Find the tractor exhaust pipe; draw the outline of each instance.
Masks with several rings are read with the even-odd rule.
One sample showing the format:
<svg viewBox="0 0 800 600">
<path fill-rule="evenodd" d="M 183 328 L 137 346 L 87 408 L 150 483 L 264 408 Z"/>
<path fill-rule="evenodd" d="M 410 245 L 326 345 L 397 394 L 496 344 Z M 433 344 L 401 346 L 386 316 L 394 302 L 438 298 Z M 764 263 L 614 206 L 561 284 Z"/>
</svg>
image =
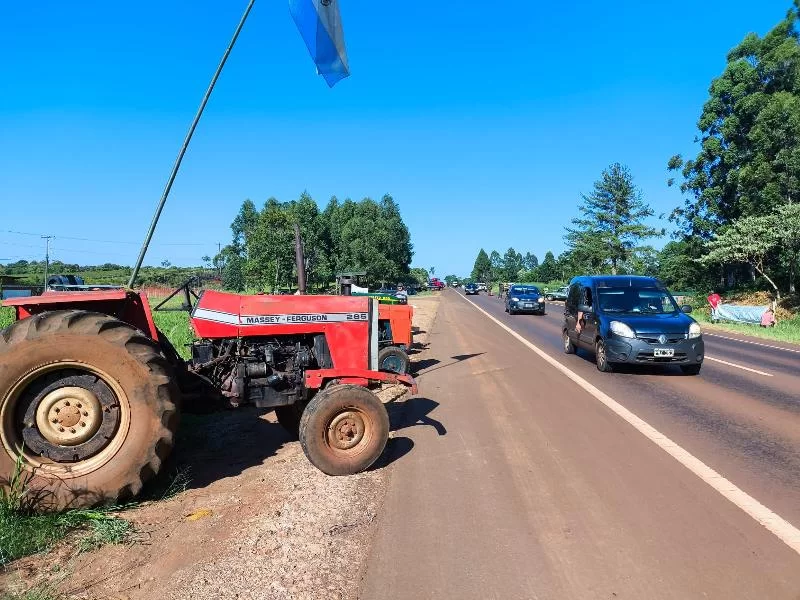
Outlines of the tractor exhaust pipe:
<svg viewBox="0 0 800 600">
<path fill-rule="evenodd" d="M 305 261 L 302 240 L 298 223 L 294 223 L 295 247 L 295 255 L 298 283 L 298 288 L 299 294 L 303 295 L 306 294 L 306 282 Z"/>
</svg>

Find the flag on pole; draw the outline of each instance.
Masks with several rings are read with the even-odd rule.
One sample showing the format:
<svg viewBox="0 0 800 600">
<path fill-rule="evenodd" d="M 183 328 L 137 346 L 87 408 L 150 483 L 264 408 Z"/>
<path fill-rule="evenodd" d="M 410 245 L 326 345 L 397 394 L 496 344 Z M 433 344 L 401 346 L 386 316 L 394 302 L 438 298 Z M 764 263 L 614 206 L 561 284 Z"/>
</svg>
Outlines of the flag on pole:
<svg viewBox="0 0 800 600">
<path fill-rule="evenodd" d="M 341 19 L 337 0 L 289 0 L 290 13 L 301 35 L 317 68 L 317 74 L 322 75 L 329 87 L 333 87 L 337 82 L 350 75 L 348 65 Z"/>
</svg>

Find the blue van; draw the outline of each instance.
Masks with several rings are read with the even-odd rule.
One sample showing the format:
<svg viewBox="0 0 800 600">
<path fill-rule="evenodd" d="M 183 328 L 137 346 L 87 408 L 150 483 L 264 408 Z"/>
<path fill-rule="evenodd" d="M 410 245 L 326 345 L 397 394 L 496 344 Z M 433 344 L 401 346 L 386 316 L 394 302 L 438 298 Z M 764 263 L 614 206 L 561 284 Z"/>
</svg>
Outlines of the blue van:
<svg viewBox="0 0 800 600">
<path fill-rule="evenodd" d="M 675 364 L 686 374 L 695 375 L 700 372 L 704 355 L 704 345 L 700 325 L 686 313 L 692 312 L 690 306 L 679 306 L 665 286 L 658 279 L 638 276 L 582 276 L 571 279 L 565 306 L 563 332 L 563 349 L 568 354 L 575 353 L 578 347 L 594 353 L 597 368 L 604 372 L 611 372 L 616 364 Z"/>
</svg>

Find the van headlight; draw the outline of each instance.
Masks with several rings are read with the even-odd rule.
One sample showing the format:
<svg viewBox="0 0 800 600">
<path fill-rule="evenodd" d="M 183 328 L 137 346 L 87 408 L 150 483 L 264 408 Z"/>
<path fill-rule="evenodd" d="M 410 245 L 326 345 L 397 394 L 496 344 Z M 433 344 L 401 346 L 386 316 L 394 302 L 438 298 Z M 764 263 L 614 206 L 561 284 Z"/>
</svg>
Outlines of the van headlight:
<svg viewBox="0 0 800 600">
<path fill-rule="evenodd" d="M 635 338 L 635 334 L 631 327 L 624 323 L 619 321 L 611 321 L 610 325 L 610 329 L 612 333 L 621 337 L 630 338 Z"/>
<path fill-rule="evenodd" d="M 701 327 L 696 321 L 690 324 L 688 336 L 689 339 L 697 338 L 701 337 L 702 333 Z"/>
<path fill-rule="evenodd" d="M 520 300 L 516 297 L 512 297 L 511 300 L 513 302 L 517 302 Z"/>
</svg>

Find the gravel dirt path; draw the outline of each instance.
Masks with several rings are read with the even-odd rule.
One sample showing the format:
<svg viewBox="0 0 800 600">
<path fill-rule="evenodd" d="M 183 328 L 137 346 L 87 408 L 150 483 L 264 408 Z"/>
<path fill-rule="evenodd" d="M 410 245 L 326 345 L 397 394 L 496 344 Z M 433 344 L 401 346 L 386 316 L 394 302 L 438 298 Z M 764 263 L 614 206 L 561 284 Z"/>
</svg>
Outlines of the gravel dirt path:
<svg viewBox="0 0 800 600">
<path fill-rule="evenodd" d="M 168 500 L 148 502 L 120 514 L 135 525 L 136 535 L 127 545 L 113 546 L 78 555 L 68 540 L 49 553 L 16 561 L 0 574 L 0 590 L 23 590 L 38 582 L 54 583 L 65 598 L 130 600 L 147 599 L 356 599 L 364 565 L 391 471 L 388 467 L 410 450 L 396 430 L 404 427 L 406 397 L 391 387 L 380 393 L 390 413 L 393 431 L 386 453 L 370 471 L 349 477 L 328 477 L 309 464 L 297 442 L 290 440 L 272 414 L 250 408 L 199 417 L 189 415 L 181 428 L 179 443 L 169 469 L 189 477 L 187 489 Z M 427 336 L 438 309 L 439 295 L 410 299 L 415 309 L 415 362 L 426 361 Z"/>
</svg>

